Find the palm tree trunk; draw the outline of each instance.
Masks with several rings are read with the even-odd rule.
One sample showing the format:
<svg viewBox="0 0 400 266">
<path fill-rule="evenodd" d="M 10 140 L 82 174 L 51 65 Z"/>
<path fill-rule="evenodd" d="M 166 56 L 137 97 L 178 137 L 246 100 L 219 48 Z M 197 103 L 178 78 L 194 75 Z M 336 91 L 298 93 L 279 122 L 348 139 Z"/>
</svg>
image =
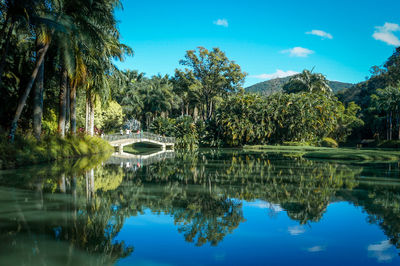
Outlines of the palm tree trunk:
<svg viewBox="0 0 400 266">
<path fill-rule="evenodd" d="M 88 91 L 86 94 L 86 107 L 85 111 L 86 109 L 85 120 L 85 130 L 86 134 L 89 134 L 89 119 L 90 107 L 89 100 L 90 96 Z"/>
<path fill-rule="evenodd" d="M 10 136 L 9 136 L 12 143 L 14 141 L 15 133 L 17 128 L 17 124 L 27 100 L 28 97 L 38 73 L 40 66 L 42 63 L 48 50 L 50 43 L 49 41 L 43 48 L 38 51 L 39 56 L 37 58 L 35 67 L 32 73 L 29 81 L 19 101 L 15 115 L 13 120 L 12 121 L 10 131 Z"/>
<path fill-rule="evenodd" d="M 89 134 L 90 136 L 94 136 L 94 102 L 92 97 L 91 96 L 89 103 L 90 109 L 89 107 L 90 111 L 89 128 Z"/>
<path fill-rule="evenodd" d="M 71 129 L 70 131 L 72 135 L 75 135 L 76 133 L 76 84 L 75 84 L 71 87 L 70 96 L 70 125 Z"/>
<path fill-rule="evenodd" d="M 389 131 L 389 127 L 390 129 L 389 124 L 389 112 L 387 112 L 386 125 L 386 131 L 387 135 L 386 139 L 389 140 L 389 134 L 390 136 Z"/>
<path fill-rule="evenodd" d="M 198 110 L 197 106 L 194 106 L 193 113 L 193 118 L 196 123 L 198 119 Z"/>
<path fill-rule="evenodd" d="M 398 134 L 398 140 L 400 140 L 400 114 L 398 111 L 397 116 L 397 120 Z"/>
<path fill-rule="evenodd" d="M 71 91 L 70 86 L 69 80 L 67 77 L 67 84 L 66 89 L 67 87 L 66 94 L 66 112 L 65 129 L 66 133 L 69 132 L 70 128 L 70 89 Z"/>
<path fill-rule="evenodd" d="M 392 112 L 390 112 L 390 136 L 389 140 L 392 140 L 392 132 L 393 128 L 392 117 Z"/>
<path fill-rule="evenodd" d="M 65 137 L 66 114 L 66 104 L 67 84 L 67 70 L 63 68 L 62 73 L 61 82 L 60 86 L 59 101 L 59 110 L 58 129 L 58 133 L 59 133 L 61 137 Z"/>
<path fill-rule="evenodd" d="M 33 129 L 34 135 L 37 140 L 40 140 L 42 125 L 43 107 L 43 103 L 44 81 L 44 61 L 43 61 L 39 68 L 38 75 L 36 81 L 34 93 L 34 97 L 33 118 Z"/>
<path fill-rule="evenodd" d="M 15 22 L 12 22 L 10 26 L 9 30 L 6 37 L 5 43 L 3 49 L 3 51 L 0 62 L 0 87 L 2 83 L 2 79 L 4 71 L 4 70 L 6 63 L 6 58 L 9 50 L 9 46 L 12 33 L 12 32 L 14 28 Z"/>
</svg>

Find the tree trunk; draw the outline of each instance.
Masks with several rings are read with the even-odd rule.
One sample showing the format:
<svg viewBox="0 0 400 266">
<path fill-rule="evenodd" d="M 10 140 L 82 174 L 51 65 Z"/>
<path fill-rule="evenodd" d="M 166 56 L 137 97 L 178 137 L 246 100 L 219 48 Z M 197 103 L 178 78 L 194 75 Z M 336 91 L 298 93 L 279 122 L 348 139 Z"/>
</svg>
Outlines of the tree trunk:
<svg viewBox="0 0 400 266">
<path fill-rule="evenodd" d="M 67 80 L 67 70 L 63 68 L 62 73 L 61 82 L 60 86 L 59 101 L 59 110 L 58 129 L 58 133 L 59 133 L 61 137 L 65 137 L 66 114 L 66 108 Z"/>
<path fill-rule="evenodd" d="M 397 116 L 397 120 L 398 134 L 398 140 L 400 140 L 400 114 L 398 111 Z"/>
<path fill-rule="evenodd" d="M 48 50 L 50 43 L 49 41 L 43 48 L 38 51 L 39 55 L 37 61 L 36 59 L 36 64 L 29 81 L 18 103 L 17 109 L 13 120 L 11 124 L 10 135 L 10 139 L 12 143 L 14 141 L 15 133 L 17 128 L 17 124 L 26 102 L 34 82 L 37 76 L 40 66 L 41 65 Z"/>
<path fill-rule="evenodd" d="M 12 33 L 15 24 L 16 23 L 12 21 L 8 32 L 6 38 L 5 43 L 3 49 L 3 51 L 0 62 L 0 87 L 2 83 L 2 79 L 4 71 L 4 70 L 6 63 L 6 58 L 9 50 L 9 46 Z"/>
<path fill-rule="evenodd" d="M 89 131 L 90 136 L 94 136 L 94 106 L 94 101 L 92 97 L 90 97 L 90 101 L 89 104 L 90 108 L 89 108 L 90 110 L 89 128 L 90 126 Z"/>
<path fill-rule="evenodd" d="M 207 116 L 207 120 L 210 120 L 212 116 L 213 110 L 213 102 L 211 99 L 209 106 L 208 115 Z"/>
<path fill-rule="evenodd" d="M 70 96 L 70 126 L 71 130 L 70 131 L 72 135 L 75 135 L 76 133 L 77 128 L 76 127 L 76 86 L 75 84 L 71 87 Z"/>
<path fill-rule="evenodd" d="M 90 102 L 90 136 L 94 137 L 94 105 L 93 98 Z"/>
<path fill-rule="evenodd" d="M 209 100 L 207 95 L 206 97 L 205 101 L 206 99 L 206 103 L 205 110 L 206 108 L 205 113 L 205 117 L 207 121 L 208 119 L 209 105 L 210 105 Z"/>
<path fill-rule="evenodd" d="M 90 96 L 88 91 L 86 94 L 86 106 L 85 123 L 85 130 L 86 134 L 89 134 L 89 121 L 90 107 L 89 100 Z"/>
<path fill-rule="evenodd" d="M 392 117 L 392 112 L 390 112 L 390 136 L 389 140 L 392 140 L 392 132 L 393 128 Z"/>
<path fill-rule="evenodd" d="M 390 129 L 389 122 L 389 112 L 387 112 L 386 128 L 387 134 L 386 139 L 389 140 L 389 134 L 390 136 L 389 131 L 389 127 Z"/>
<path fill-rule="evenodd" d="M 198 109 L 196 105 L 193 110 L 193 118 L 196 123 L 198 119 Z"/>
<path fill-rule="evenodd" d="M 70 128 L 70 92 L 71 88 L 70 87 L 69 80 L 67 77 L 67 84 L 66 89 L 67 87 L 66 94 L 66 112 L 65 129 L 66 133 L 69 132 Z"/>
<path fill-rule="evenodd" d="M 41 134 L 42 125 L 43 107 L 43 103 L 44 81 L 44 59 L 42 63 L 40 66 L 36 80 L 34 94 L 33 120 L 33 129 L 34 135 L 37 140 L 40 140 Z"/>
</svg>

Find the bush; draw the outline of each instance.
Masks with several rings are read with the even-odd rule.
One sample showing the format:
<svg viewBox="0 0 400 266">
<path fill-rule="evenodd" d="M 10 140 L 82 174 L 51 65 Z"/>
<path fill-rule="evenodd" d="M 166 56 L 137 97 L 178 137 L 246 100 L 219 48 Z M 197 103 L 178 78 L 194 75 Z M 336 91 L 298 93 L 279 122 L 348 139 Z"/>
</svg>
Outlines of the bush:
<svg viewBox="0 0 400 266">
<path fill-rule="evenodd" d="M 199 139 L 196 126 L 191 116 L 183 116 L 176 119 L 172 119 L 159 117 L 153 120 L 152 124 L 150 126 L 151 131 L 157 134 L 168 136 L 172 136 L 176 138 L 175 148 L 180 149 L 186 149 L 193 150 L 198 148 Z"/>
<path fill-rule="evenodd" d="M 34 137 L 30 136 L 23 137 L 17 135 L 15 138 L 14 143 L 10 143 L 7 136 L 2 134 L 0 144 L 0 169 L 13 168 L 25 165 L 50 162 L 61 159 L 89 156 L 97 154 L 104 154 L 112 152 L 113 148 L 109 145 L 107 141 L 97 137 L 92 137 L 84 135 L 78 136 L 70 136 L 63 138 L 53 135 L 45 136 L 41 141 L 37 141 Z"/>
<path fill-rule="evenodd" d="M 337 148 L 339 146 L 337 142 L 333 139 L 328 137 L 324 137 L 320 143 L 321 148 L 322 147 Z"/>
</svg>

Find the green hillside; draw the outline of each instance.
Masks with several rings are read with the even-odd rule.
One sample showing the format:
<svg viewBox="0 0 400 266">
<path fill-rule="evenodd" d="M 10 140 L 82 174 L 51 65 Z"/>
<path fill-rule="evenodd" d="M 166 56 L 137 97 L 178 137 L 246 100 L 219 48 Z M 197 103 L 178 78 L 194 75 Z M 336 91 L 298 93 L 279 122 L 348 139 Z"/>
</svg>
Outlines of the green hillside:
<svg viewBox="0 0 400 266">
<path fill-rule="evenodd" d="M 266 95 L 269 95 L 275 92 L 281 91 L 283 87 L 284 84 L 289 81 L 290 77 L 286 77 L 284 78 L 278 78 L 269 80 L 255 84 L 246 88 L 246 92 L 259 93 Z M 355 85 L 354 84 L 335 81 L 329 81 L 329 84 L 333 91 L 335 93 L 341 90 L 353 87 Z"/>
</svg>

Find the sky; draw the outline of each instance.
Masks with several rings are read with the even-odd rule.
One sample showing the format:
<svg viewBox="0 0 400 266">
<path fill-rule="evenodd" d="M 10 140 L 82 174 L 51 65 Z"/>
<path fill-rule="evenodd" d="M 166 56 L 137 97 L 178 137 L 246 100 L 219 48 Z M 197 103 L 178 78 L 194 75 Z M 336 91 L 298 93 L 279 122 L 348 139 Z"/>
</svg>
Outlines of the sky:
<svg viewBox="0 0 400 266">
<path fill-rule="evenodd" d="M 173 75 L 176 68 L 180 68 L 179 61 L 184 58 L 185 52 L 200 46 L 210 49 L 217 47 L 224 51 L 229 59 L 238 63 L 247 74 L 245 87 L 273 78 L 287 76 L 300 72 L 304 69 L 314 69 L 314 72 L 323 73 L 330 80 L 355 83 L 365 80 L 371 67 L 375 65 L 382 65 L 400 43 L 400 0 L 272 0 L 257 1 L 253 0 L 239 1 L 200 0 L 146 1 L 122 0 L 124 9 L 116 11 L 122 42 L 133 48 L 134 56 L 126 58 L 124 62 L 116 62 L 119 69 L 130 69 L 145 73 L 148 77 L 159 74 Z"/>
</svg>

